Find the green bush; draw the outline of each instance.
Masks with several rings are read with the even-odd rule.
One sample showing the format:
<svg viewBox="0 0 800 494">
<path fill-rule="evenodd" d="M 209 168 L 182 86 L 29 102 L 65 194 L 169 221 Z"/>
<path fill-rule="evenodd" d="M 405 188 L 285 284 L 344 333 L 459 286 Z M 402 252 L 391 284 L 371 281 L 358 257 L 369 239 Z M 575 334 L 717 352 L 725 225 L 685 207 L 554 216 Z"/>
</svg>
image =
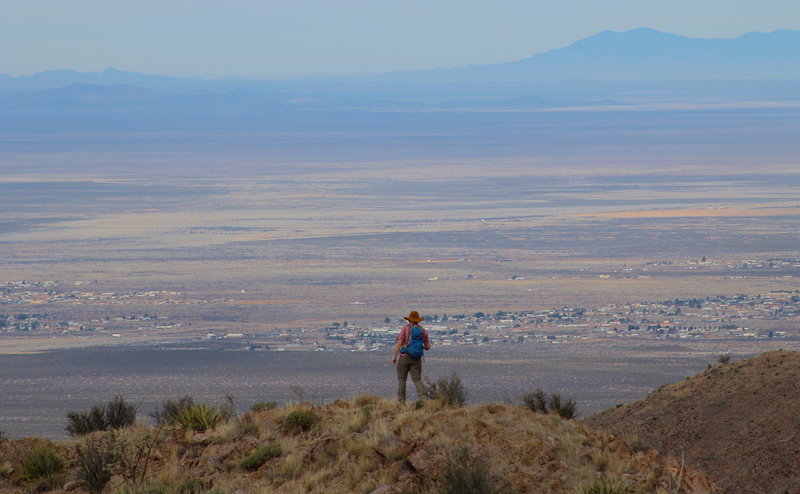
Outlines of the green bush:
<svg viewBox="0 0 800 494">
<path fill-rule="evenodd" d="M 258 426 L 254 423 L 246 423 L 240 425 L 238 429 L 238 433 L 243 436 L 250 435 L 257 436 L 259 432 Z"/>
<path fill-rule="evenodd" d="M 154 420 L 156 425 L 176 425 L 176 420 L 181 411 L 194 405 L 194 399 L 189 395 L 185 395 L 176 401 L 168 400 L 162 402 L 161 409 L 150 413 L 150 417 Z"/>
<path fill-rule="evenodd" d="M 255 411 L 274 409 L 278 407 L 278 403 L 274 401 L 270 401 L 266 402 L 258 402 L 252 405 L 250 409 L 255 412 Z"/>
<path fill-rule="evenodd" d="M 718 357 L 718 362 L 721 364 L 726 364 L 730 362 L 731 358 L 731 354 L 723 354 Z"/>
<path fill-rule="evenodd" d="M 82 412 L 72 411 L 67 414 L 67 421 L 66 430 L 72 436 L 84 435 L 91 432 L 117 429 L 129 426 L 134 423 L 139 406 L 129 402 L 125 401 L 121 395 L 116 395 L 112 400 L 105 404 L 97 405 L 92 406 L 88 412 Z"/>
<path fill-rule="evenodd" d="M 523 395 L 522 400 L 525 406 L 532 411 L 536 413 L 548 413 L 547 397 L 541 389 L 537 389 L 536 391 Z"/>
<path fill-rule="evenodd" d="M 628 494 L 629 490 L 619 481 L 610 481 L 605 478 L 596 480 L 590 485 L 585 487 L 580 490 L 580 494 Z"/>
<path fill-rule="evenodd" d="M 447 460 L 442 469 L 440 494 L 513 494 L 515 491 L 511 485 L 501 477 L 493 474 L 485 461 L 478 457 L 472 455 L 467 447 L 462 447 L 453 453 L 449 454 Z"/>
<path fill-rule="evenodd" d="M 563 400 L 560 394 L 554 392 L 548 397 L 540 388 L 531 393 L 528 393 L 522 396 L 522 402 L 527 408 L 536 413 L 554 413 L 564 418 L 571 419 L 575 417 L 577 413 L 576 402 L 571 399 Z"/>
<path fill-rule="evenodd" d="M 561 395 L 557 393 L 553 393 L 550 397 L 550 413 L 555 413 L 564 418 L 569 419 L 575 418 L 576 414 L 576 404 L 574 400 L 568 399 L 562 402 Z"/>
<path fill-rule="evenodd" d="M 33 491 L 51 490 L 59 487 L 63 484 L 64 480 L 65 463 L 56 447 L 50 444 L 40 444 L 35 446 L 24 454 L 21 461 L 21 477 L 23 484 Z"/>
<path fill-rule="evenodd" d="M 135 422 L 136 416 L 139 406 L 129 402 L 125 401 L 121 395 L 116 395 L 112 400 L 105 404 L 104 411 L 106 425 L 108 429 L 118 429 L 130 426 Z"/>
<path fill-rule="evenodd" d="M 282 452 L 280 445 L 272 443 L 260 446 L 254 450 L 252 453 L 242 460 L 241 465 L 242 468 L 249 471 L 253 471 L 257 470 L 270 459 L 280 456 Z"/>
<path fill-rule="evenodd" d="M 212 429 L 229 418 L 229 413 L 227 409 L 203 404 L 194 404 L 180 411 L 175 420 L 176 424 L 188 429 L 201 432 Z"/>
<path fill-rule="evenodd" d="M 84 435 L 96 431 L 106 430 L 105 414 L 102 406 L 96 404 L 87 412 L 72 411 L 67 414 L 67 421 L 66 430 L 72 436 Z"/>
<path fill-rule="evenodd" d="M 95 437 L 86 442 L 84 446 L 76 445 L 76 469 L 77 475 L 85 489 L 92 493 L 101 493 L 113 475 L 116 464 L 119 459 L 114 437 L 104 437 Z"/>
<path fill-rule="evenodd" d="M 429 397 L 441 400 L 446 406 L 462 406 L 466 404 L 467 400 L 467 392 L 460 378 L 455 372 L 448 377 L 441 378 L 433 383 L 427 383 L 427 393 Z"/>
<path fill-rule="evenodd" d="M 318 420 L 317 416 L 312 411 L 297 410 L 292 412 L 287 416 L 284 424 L 287 430 L 292 431 L 308 431 Z"/>
</svg>

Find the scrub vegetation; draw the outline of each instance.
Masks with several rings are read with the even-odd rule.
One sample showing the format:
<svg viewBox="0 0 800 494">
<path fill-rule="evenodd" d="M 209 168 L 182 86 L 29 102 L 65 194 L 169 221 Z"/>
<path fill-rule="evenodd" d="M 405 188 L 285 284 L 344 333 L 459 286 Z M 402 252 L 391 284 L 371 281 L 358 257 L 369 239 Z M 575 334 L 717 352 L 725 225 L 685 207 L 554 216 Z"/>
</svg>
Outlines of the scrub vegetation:
<svg viewBox="0 0 800 494">
<path fill-rule="evenodd" d="M 685 492 L 713 492 L 713 487 L 698 473 L 684 467 L 677 476 L 669 461 L 653 450 L 634 451 L 624 440 L 610 433 L 592 431 L 579 422 L 562 417 L 557 413 L 535 413 L 525 406 L 509 404 L 462 405 L 450 397 L 465 392 L 456 374 L 436 389 L 453 391 L 416 404 L 404 404 L 370 395 L 323 404 L 300 401 L 288 404 L 260 407 L 237 416 L 226 409 L 197 403 L 189 397 L 167 403 L 151 424 L 143 420 L 124 426 L 77 435 L 63 445 L 32 439 L 0 441 L 0 455 L 8 461 L 0 477 L 0 491 L 17 492 L 62 488 L 79 492 L 162 493 L 260 492 L 353 493 L 485 493 L 666 492 L 680 484 Z"/>
</svg>

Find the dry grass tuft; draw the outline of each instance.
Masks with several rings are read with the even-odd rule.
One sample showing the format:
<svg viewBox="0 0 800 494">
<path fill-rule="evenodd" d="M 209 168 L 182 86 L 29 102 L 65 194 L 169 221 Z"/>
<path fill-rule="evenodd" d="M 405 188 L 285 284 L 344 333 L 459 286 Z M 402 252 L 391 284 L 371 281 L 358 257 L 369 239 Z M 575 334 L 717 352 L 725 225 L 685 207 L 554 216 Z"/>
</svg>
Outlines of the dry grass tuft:
<svg viewBox="0 0 800 494">
<path fill-rule="evenodd" d="M 341 400 L 321 407 L 308 403 L 296 403 L 280 408 L 263 407 L 200 433 L 165 424 L 156 429 L 141 423 L 118 432 L 117 441 L 124 445 L 125 461 L 109 484 L 120 492 L 142 492 L 148 488 L 166 492 L 195 492 L 368 493 L 380 488 L 385 492 L 535 492 L 574 493 L 601 478 L 618 479 L 632 492 L 655 492 L 671 484 L 669 466 L 653 451 L 635 452 L 614 435 L 592 432 L 581 424 L 553 415 L 535 414 L 524 407 L 498 404 L 454 408 L 438 400 L 428 401 L 420 408 L 366 395 L 349 402 Z M 305 415 L 315 417 L 309 428 L 295 422 Z M 2 454 L 16 442 L 0 442 Z M 478 490 L 487 485 L 492 485 L 495 491 Z"/>
</svg>

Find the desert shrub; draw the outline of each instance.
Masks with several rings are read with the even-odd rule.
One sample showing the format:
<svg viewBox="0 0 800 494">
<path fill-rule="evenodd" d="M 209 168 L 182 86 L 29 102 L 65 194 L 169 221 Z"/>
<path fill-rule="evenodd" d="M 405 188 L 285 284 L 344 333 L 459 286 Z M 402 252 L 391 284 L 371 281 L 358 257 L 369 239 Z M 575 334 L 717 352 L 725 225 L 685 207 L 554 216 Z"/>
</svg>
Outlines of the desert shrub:
<svg viewBox="0 0 800 494">
<path fill-rule="evenodd" d="M 522 398 L 523 403 L 527 408 L 536 413 L 548 413 L 547 397 L 541 389 L 538 389 L 533 392 L 523 395 Z"/>
<path fill-rule="evenodd" d="M 195 404 L 183 409 L 182 409 L 175 419 L 176 424 L 188 429 L 201 432 L 212 429 L 229 418 L 229 413 L 227 409 L 223 407 L 211 406 L 204 404 Z"/>
<path fill-rule="evenodd" d="M 298 398 L 301 403 L 302 401 L 303 403 L 306 392 L 305 388 L 298 384 L 291 384 L 290 389 Z"/>
<path fill-rule="evenodd" d="M 553 393 L 548 396 L 539 388 L 533 392 L 522 395 L 522 402 L 527 408 L 536 413 L 551 413 L 556 414 L 564 418 L 571 419 L 575 417 L 577 413 L 576 402 L 571 399 L 563 400 L 559 393 Z"/>
<path fill-rule="evenodd" d="M 245 436 L 250 435 L 257 436 L 259 432 L 258 426 L 254 423 L 246 423 L 240 425 L 238 429 L 238 434 Z"/>
<path fill-rule="evenodd" d="M 185 481 L 181 483 L 177 490 L 177 494 L 203 494 L 207 491 L 206 487 L 206 483 L 203 479 L 197 478 L 193 478 Z"/>
<path fill-rule="evenodd" d="M 107 437 L 95 437 L 86 442 L 83 446 L 79 444 L 75 446 L 76 454 L 76 473 L 84 488 L 91 493 L 100 493 L 114 474 L 114 470 L 119 457 L 117 450 L 114 436 Z"/>
<path fill-rule="evenodd" d="M 382 399 L 380 397 L 373 395 L 366 394 L 362 394 L 355 398 L 354 405 L 360 407 L 369 406 L 373 406 L 378 403 Z"/>
<path fill-rule="evenodd" d="M 591 484 L 582 488 L 579 492 L 581 494 L 626 494 L 630 491 L 619 481 L 611 481 L 605 478 L 596 480 Z"/>
<path fill-rule="evenodd" d="M 183 482 L 177 489 L 169 489 L 163 492 L 163 494 L 229 494 L 219 489 L 209 489 L 209 482 L 199 478 L 193 478 Z"/>
<path fill-rule="evenodd" d="M 561 395 L 557 393 L 553 393 L 550 397 L 550 413 L 554 413 L 566 419 L 573 419 L 576 415 L 576 403 L 573 399 L 562 400 Z"/>
<path fill-rule="evenodd" d="M 185 395 L 176 401 L 172 400 L 163 401 L 160 409 L 150 413 L 150 417 L 154 420 L 156 425 L 175 425 L 177 416 L 185 409 L 195 404 L 193 398 L 189 395 Z"/>
<path fill-rule="evenodd" d="M 116 491 L 116 494 L 174 494 L 174 489 L 160 482 L 155 481 L 133 486 L 124 486 Z"/>
<path fill-rule="evenodd" d="M 723 354 L 718 357 L 718 362 L 721 364 L 725 364 L 731 361 L 731 354 Z"/>
<path fill-rule="evenodd" d="M 134 423 L 139 406 L 130 402 L 125 401 L 121 395 L 116 395 L 112 400 L 105 404 L 104 412 L 107 429 L 118 429 L 130 426 Z"/>
<path fill-rule="evenodd" d="M 8 436 L 5 430 L 0 430 L 0 442 L 2 442 L 8 440 Z"/>
<path fill-rule="evenodd" d="M 22 483 L 35 492 L 58 488 L 63 484 L 64 480 L 65 462 L 56 447 L 50 444 L 40 444 L 35 446 L 24 454 L 21 460 L 21 477 Z"/>
<path fill-rule="evenodd" d="M 260 446 L 251 452 L 252 453 L 242 460 L 241 465 L 242 468 L 249 471 L 253 471 L 257 470 L 270 459 L 280 456 L 282 452 L 280 445 L 273 443 Z"/>
<path fill-rule="evenodd" d="M 659 449 L 660 443 L 655 436 L 640 432 L 629 431 L 622 434 L 622 438 L 628 445 L 632 451 L 638 453 L 647 451 L 653 449 Z"/>
<path fill-rule="evenodd" d="M 69 434 L 73 436 L 85 435 L 91 432 L 117 429 L 133 425 L 139 405 L 128 402 L 120 395 L 116 395 L 113 399 L 105 404 L 97 405 L 92 406 L 88 412 L 84 412 L 72 411 L 67 414 L 67 422 L 66 429 Z"/>
<path fill-rule="evenodd" d="M 106 430 L 105 414 L 102 406 L 94 404 L 88 412 L 84 412 L 72 411 L 67 414 L 67 420 L 66 431 L 72 436 L 84 435 L 96 431 Z"/>
<path fill-rule="evenodd" d="M 441 481 L 440 494 L 511 494 L 515 492 L 513 488 L 507 481 L 491 472 L 487 463 L 480 458 L 471 454 L 467 447 L 461 447 L 449 455 L 446 462 L 443 466 L 440 481 Z"/>
<path fill-rule="evenodd" d="M 153 470 L 157 465 L 159 447 L 170 435 L 169 430 L 163 425 L 153 429 L 147 430 L 145 434 L 132 440 L 120 440 L 118 445 L 119 459 L 119 472 L 126 485 L 134 490 L 130 492 L 149 492 L 155 489 L 162 489 L 162 485 L 149 482 L 152 477 Z"/>
<path fill-rule="evenodd" d="M 305 410 L 295 410 L 288 415 L 284 423 L 287 430 L 292 431 L 307 431 L 317 422 L 318 418 L 313 412 Z"/>
<path fill-rule="evenodd" d="M 450 376 L 441 378 L 433 383 L 427 383 L 427 393 L 429 397 L 441 400 L 446 406 L 463 406 L 467 400 L 467 394 L 466 389 L 457 373 L 452 373 Z"/>
<path fill-rule="evenodd" d="M 255 411 L 274 409 L 278 407 L 278 403 L 274 401 L 270 401 L 266 402 L 258 402 L 253 404 L 250 409 L 255 412 Z"/>
</svg>

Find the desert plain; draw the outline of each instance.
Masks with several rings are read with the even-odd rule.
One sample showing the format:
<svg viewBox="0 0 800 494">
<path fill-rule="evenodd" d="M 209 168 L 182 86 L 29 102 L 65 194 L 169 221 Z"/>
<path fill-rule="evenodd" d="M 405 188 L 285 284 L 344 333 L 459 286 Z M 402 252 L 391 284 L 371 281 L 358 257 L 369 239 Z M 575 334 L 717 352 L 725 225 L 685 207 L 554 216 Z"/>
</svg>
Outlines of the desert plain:
<svg viewBox="0 0 800 494">
<path fill-rule="evenodd" d="M 6 116 L 0 131 L 0 320 L 1 428 L 13 436 L 28 434 L 63 437 L 63 414 L 120 393 L 153 409 L 161 400 L 190 394 L 211 400 L 234 394 L 243 408 L 256 400 L 329 399 L 367 393 L 391 396 L 395 386 L 389 359 L 392 339 L 410 309 L 426 315 L 435 339 L 425 367 L 431 377 L 459 372 L 475 402 L 513 399 L 537 387 L 572 395 L 585 415 L 644 395 L 655 387 L 692 375 L 724 353 L 745 357 L 771 348 L 796 348 L 799 340 L 800 210 L 800 107 L 763 103 L 759 105 L 676 105 L 513 111 L 329 111 L 221 118 L 132 114 L 120 119 L 82 113 L 43 125 L 35 115 Z"/>
</svg>

